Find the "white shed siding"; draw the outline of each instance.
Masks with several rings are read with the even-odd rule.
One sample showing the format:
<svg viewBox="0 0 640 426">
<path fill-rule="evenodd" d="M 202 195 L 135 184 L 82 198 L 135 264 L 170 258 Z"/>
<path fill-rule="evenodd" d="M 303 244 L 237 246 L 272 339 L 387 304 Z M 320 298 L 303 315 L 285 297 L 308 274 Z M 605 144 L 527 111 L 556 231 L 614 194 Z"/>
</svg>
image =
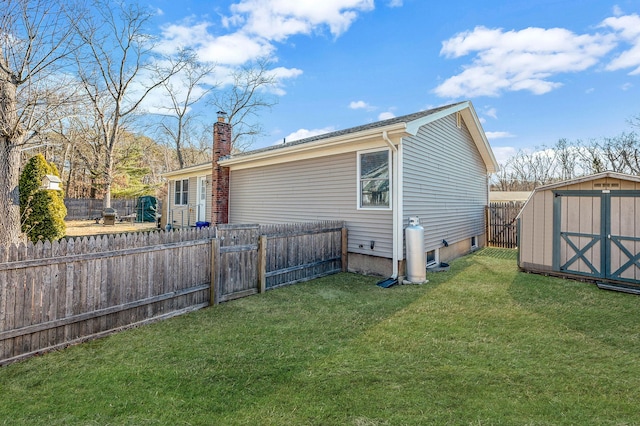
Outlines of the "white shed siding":
<svg viewBox="0 0 640 426">
<path fill-rule="evenodd" d="M 485 233 L 484 216 L 488 198 L 487 170 L 466 126 L 457 127 L 455 113 L 441 119 L 421 127 L 417 135 L 404 139 L 404 160 L 403 167 L 404 189 L 404 226 L 408 225 L 408 216 L 418 216 L 425 231 L 425 249 L 430 250 L 441 247 L 443 239 L 450 243 L 455 243 Z"/>
<path fill-rule="evenodd" d="M 357 161 L 356 152 L 348 153 L 261 167 L 230 171 L 230 223 L 282 223 L 327 220 L 346 220 L 349 231 L 349 252 L 386 257 L 392 257 L 392 211 L 358 210 L 356 205 L 357 193 Z M 371 241 L 375 241 L 375 248 L 371 249 Z"/>
</svg>

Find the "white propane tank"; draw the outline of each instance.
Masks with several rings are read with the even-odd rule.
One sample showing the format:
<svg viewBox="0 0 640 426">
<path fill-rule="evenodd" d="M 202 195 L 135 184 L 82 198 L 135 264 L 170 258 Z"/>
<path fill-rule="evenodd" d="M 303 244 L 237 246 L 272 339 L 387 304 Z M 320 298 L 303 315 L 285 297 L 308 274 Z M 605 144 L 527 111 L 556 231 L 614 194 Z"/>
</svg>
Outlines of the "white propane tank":
<svg viewBox="0 0 640 426">
<path fill-rule="evenodd" d="M 406 251 L 406 266 L 407 280 L 413 283 L 422 283 L 426 281 L 426 263 L 424 239 L 424 229 L 419 223 L 419 217 L 409 217 L 409 226 L 405 229 Z"/>
</svg>

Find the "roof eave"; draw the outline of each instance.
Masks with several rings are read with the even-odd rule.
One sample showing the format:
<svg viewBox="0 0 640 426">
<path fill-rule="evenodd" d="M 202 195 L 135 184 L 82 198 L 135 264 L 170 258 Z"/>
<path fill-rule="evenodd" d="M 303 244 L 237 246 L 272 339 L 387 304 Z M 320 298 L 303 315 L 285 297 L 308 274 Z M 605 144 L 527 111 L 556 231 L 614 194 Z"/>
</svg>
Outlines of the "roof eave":
<svg viewBox="0 0 640 426">
<path fill-rule="evenodd" d="M 233 156 L 219 160 L 218 164 L 225 167 L 233 166 L 252 162 L 268 160 L 272 158 L 283 158 L 292 155 L 327 149 L 344 144 L 350 144 L 359 141 L 371 139 L 380 135 L 385 131 L 389 136 L 400 137 L 407 135 L 406 127 L 406 123 L 400 122 L 391 125 L 364 130 L 359 132 L 349 133 L 325 139 L 299 144 L 294 144 L 277 149 L 247 154 L 242 156 L 234 157 Z"/>
<path fill-rule="evenodd" d="M 164 178 L 169 178 L 173 177 L 200 173 L 198 172 L 208 171 L 210 175 L 212 168 L 212 162 L 208 162 L 204 163 L 198 165 L 190 166 L 180 169 L 163 173 L 160 176 Z"/>
</svg>

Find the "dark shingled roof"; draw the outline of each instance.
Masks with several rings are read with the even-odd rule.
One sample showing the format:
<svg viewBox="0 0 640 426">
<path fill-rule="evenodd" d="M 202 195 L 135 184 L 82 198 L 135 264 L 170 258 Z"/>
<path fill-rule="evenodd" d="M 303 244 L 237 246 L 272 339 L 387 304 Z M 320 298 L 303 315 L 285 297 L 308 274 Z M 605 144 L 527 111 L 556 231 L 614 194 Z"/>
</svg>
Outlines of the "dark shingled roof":
<svg viewBox="0 0 640 426">
<path fill-rule="evenodd" d="M 422 118 L 462 103 L 457 103 L 451 104 L 419 112 L 367 124 L 346 129 L 323 134 L 303 139 L 284 143 L 249 151 L 236 153 L 222 158 L 223 159 L 236 158 L 248 155 L 280 149 L 288 147 L 312 142 L 367 130 L 405 122 L 406 123 Z"/>
</svg>

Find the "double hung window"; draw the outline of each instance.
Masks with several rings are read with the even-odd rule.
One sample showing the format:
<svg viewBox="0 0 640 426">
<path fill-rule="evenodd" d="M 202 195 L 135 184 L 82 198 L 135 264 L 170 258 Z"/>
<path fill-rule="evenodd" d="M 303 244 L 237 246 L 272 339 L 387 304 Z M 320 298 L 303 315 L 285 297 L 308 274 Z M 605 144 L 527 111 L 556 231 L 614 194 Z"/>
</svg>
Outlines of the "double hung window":
<svg viewBox="0 0 640 426">
<path fill-rule="evenodd" d="M 184 179 L 175 181 L 174 200 L 174 205 L 188 205 L 188 191 L 189 179 Z"/>
<path fill-rule="evenodd" d="M 363 152 L 358 153 L 358 177 L 359 181 L 358 204 L 358 208 L 377 209 L 390 208 L 391 192 L 391 173 L 390 150 L 375 151 Z"/>
</svg>

